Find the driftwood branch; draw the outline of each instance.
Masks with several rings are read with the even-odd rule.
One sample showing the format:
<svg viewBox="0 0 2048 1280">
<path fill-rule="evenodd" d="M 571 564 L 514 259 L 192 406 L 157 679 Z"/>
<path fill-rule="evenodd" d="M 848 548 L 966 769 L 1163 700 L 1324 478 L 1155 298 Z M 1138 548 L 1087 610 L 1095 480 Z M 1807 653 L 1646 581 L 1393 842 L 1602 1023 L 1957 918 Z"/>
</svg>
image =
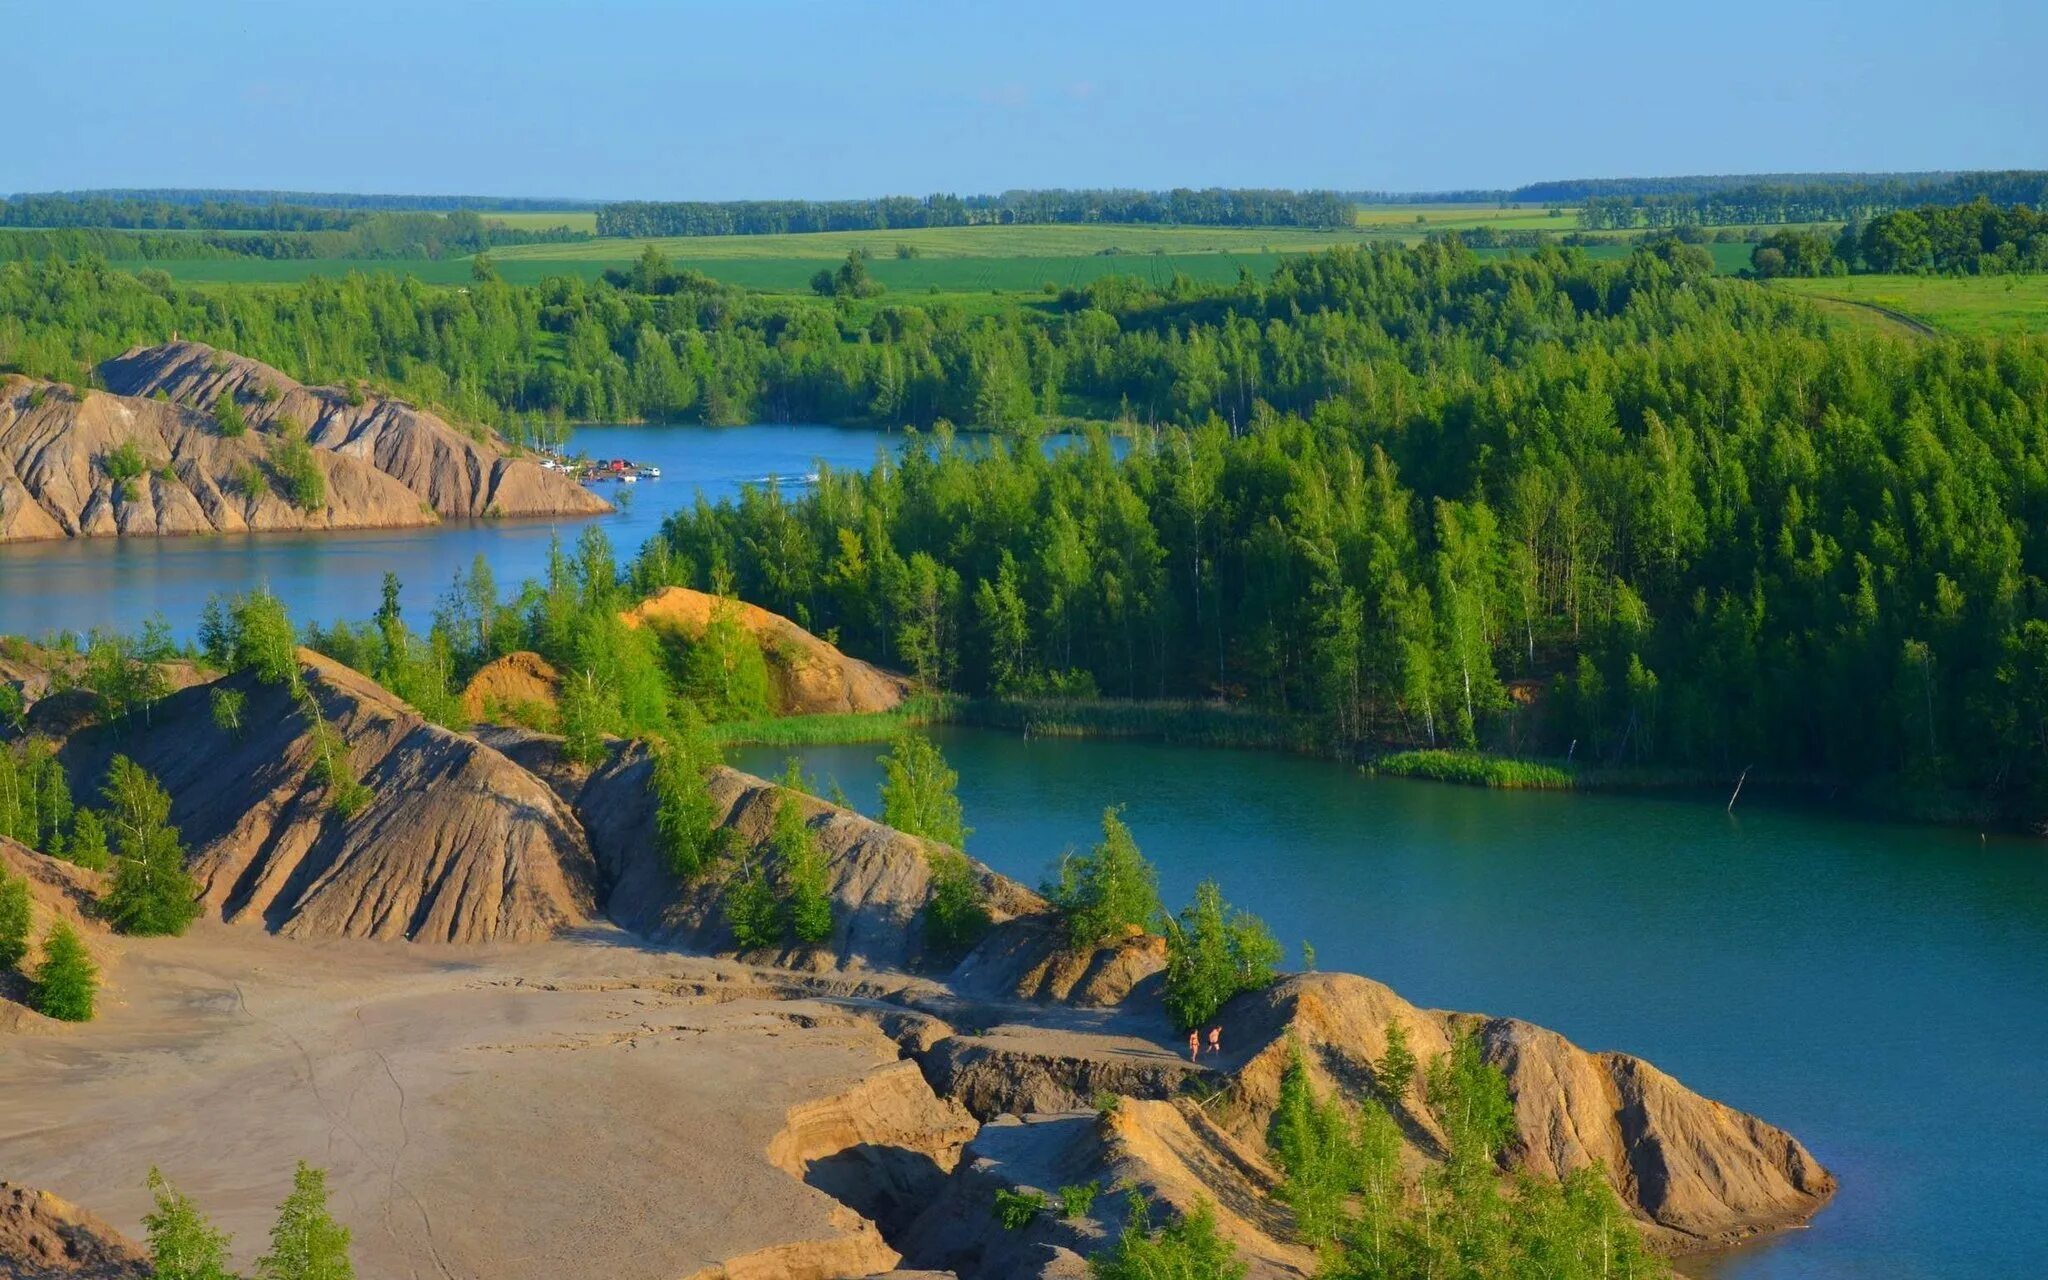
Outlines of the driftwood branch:
<svg viewBox="0 0 2048 1280">
<path fill-rule="evenodd" d="M 1747 774 L 1752 766 L 1746 766 L 1742 770 L 1726 808 L 1726 812 L 1731 813 L 1740 794 L 1743 784 L 1746 780 Z"/>
</svg>

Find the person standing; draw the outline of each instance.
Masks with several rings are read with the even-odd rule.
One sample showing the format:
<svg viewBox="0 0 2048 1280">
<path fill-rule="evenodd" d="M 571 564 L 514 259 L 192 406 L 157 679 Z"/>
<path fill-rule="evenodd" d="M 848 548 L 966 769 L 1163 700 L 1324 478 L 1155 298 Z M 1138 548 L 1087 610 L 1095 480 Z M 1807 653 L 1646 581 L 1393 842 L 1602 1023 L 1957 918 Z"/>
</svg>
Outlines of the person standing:
<svg viewBox="0 0 2048 1280">
<path fill-rule="evenodd" d="M 1190 1057 L 1191 1061 L 1198 1060 L 1200 1040 L 1198 1032 L 1191 1030 L 1188 1039 Z"/>
<path fill-rule="evenodd" d="M 1212 1055 L 1220 1053 L 1220 1024 L 1209 1029 L 1207 1037 L 1207 1046 Z"/>
</svg>

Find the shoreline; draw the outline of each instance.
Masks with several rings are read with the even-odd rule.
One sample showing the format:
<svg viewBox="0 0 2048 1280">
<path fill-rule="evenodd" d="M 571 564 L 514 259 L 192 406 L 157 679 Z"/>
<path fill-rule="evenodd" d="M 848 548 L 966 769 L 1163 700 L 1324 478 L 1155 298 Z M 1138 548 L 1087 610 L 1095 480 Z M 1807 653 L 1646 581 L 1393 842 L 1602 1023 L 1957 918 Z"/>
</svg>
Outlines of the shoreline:
<svg viewBox="0 0 2048 1280">
<path fill-rule="evenodd" d="M 1490 789 L 1675 797 L 1735 805 L 1745 799 L 1895 824 L 1934 826 L 2038 841 L 2046 834 L 2016 815 L 1970 805 L 1965 797 L 1903 790 L 1879 778 L 1859 784 L 1821 776 L 1789 776 L 1751 769 L 1728 774 L 1676 767 L 1574 765 L 1555 757 L 1521 756 L 1478 750 L 1398 747 L 1331 749 L 1310 721 L 1277 713 L 1242 710 L 1196 702 L 1125 702 L 1117 699 L 1065 700 L 970 698 L 941 694 L 918 706 L 878 713 L 789 717 L 711 726 L 721 747 L 801 747 L 887 741 L 907 726 L 944 725 L 1017 732 L 1027 737 L 1146 741 L 1175 746 L 1256 750 L 1321 759 L 1354 767 L 1364 776 Z"/>
</svg>

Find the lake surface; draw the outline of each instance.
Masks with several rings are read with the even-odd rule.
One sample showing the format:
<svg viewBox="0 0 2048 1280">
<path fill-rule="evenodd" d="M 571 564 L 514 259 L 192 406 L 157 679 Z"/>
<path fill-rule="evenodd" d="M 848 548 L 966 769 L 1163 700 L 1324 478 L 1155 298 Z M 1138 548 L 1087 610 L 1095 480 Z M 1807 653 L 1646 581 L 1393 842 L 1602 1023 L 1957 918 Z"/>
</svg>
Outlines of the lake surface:
<svg viewBox="0 0 2048 1280">
<path fill-rule="evenodd" d="M 1320 965 L 1382 979 L 1416 1004 L 1514 1015 L 1560 1030 L 1584 1047 L 1638 1053 L 1700 1092 L 1787 1127 L 1839 1176 L 1843 1189 L 1813 1225 L 1689 1268 L 1724 1278 L 2038 1276 L 2048 1264 L 2048 858 L 2041 844 L 1931 828 L 1864 824 L 1810 811 L 1625 797 L 1498 792 L 1363 776 L 1341 765 L 1277 755 L 1104 741 L 1028 740 L 989 730 L 943 729 L 934 734 L 960 778 L 972 852 L 999 870 L 1035 884 L 1062 849 L 1094 843 L 1103 807 L 1118 803 L 1176 907 L 1202 877 L 1215 877 L 1233 902 L 1266 918 L 1296 964 L 1302 938 L 1313 942 Z M 858 807 L 878 812 L 878 745 L 803 749 L 807 771 L 839 783 Z M 760 774 L 778 771 L 785 752 L 748 748 L 733 762 Z"/>
<path fill-rule="evenodd" d="M 660 466 L 664 478 L 627 485 L 612 482 L 592 486 L 622 508 L 610 515 L 556 520 L 462 520 L 428 529 L 322 533 L 271 533 L 180 538 L 105 538 L 0 546 L 0 631 L 38 636 L 65 629 L 82 632 L 98 625 L 131 632 L 152 614 L 162 613 L 180 637 L 190 637 L 207 597 L 266 586 L 284 601 L 296 621 L 363 620 L 376 608 L 385 570 L 400 574 L 408 617 L 422 630 L 454 574 L 484 553 L 504 594 L 510 595 L 522 580 L 543 575 L 550 541 L 557 532 L 571 545 L 591 519 L 607 531 L 623 565 L 673 510 L 690 506 L 700 491 L 712 500 L 736 495 L 744 484 L 776 477 L 788 488 L 813 478 L 820 459 L 837 469 L 867 469 L 882 451 L 899 452 L 906 436 L 874 430 L 791 424 L 719 428 L 680 426 L 588 426 L 575 429 L 569 448 L 597 457 L 623 457 Z"/>
</svg>

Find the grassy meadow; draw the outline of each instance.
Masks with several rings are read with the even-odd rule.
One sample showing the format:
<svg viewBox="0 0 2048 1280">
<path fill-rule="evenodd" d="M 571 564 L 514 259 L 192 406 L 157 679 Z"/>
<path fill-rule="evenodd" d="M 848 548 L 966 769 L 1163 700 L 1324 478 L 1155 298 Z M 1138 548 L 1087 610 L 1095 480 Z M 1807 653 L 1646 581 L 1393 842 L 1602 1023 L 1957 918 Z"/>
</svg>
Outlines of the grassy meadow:
<svg viewBox="0 0 2048 1280">
<path fill-rule="evenodd" d="M 1965 335 L 2048 334 L 2048 276 L 1903 276 L 1869 275 L 1810 279 L 1781 279 L 1773 285 L 1811 298 L 1852 322 L 1896 330 L 1901 327 L 1883 314 L 1890 311 L 1941 331 Z"/>
</svg>

